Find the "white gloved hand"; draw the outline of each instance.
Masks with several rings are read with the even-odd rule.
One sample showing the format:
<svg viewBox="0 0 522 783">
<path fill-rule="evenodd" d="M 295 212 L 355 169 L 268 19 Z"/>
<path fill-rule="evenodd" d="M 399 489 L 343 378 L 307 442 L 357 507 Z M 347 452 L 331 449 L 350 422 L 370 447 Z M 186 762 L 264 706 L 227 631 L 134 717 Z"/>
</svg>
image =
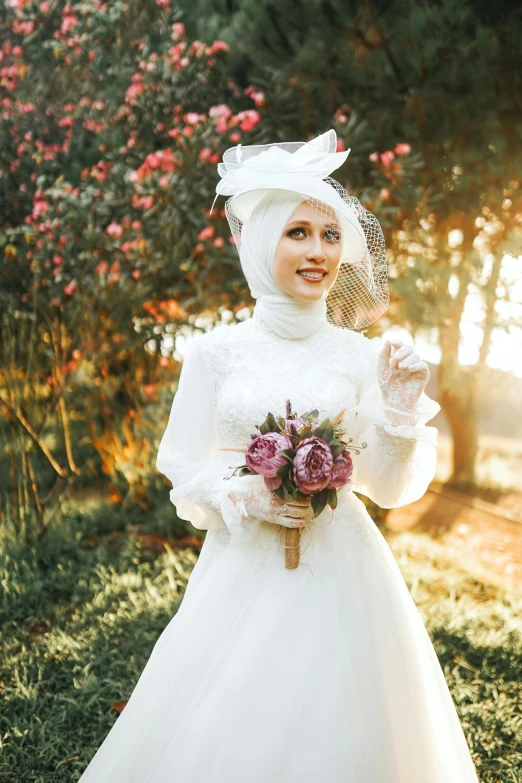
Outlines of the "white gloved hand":
<svg viewBox="0 0 522 783">
<path fill-rule="evenodd" d="M 292 499 L 284 501 L 279 498 L 270 491 L 261 479 L 259 483 L 253 484 L 240 498 L 236 498 L 235 493 L 230 496 L 243 513 L 274 524 L 278 524 L 291 528 L 301 528 L 311 523 L 315 517 L 310 498 L 299 500 Z"/>
<path fill-rule="evenodd" d="M 378 356 L 377 365 L 377 377 L 384 403 L 384 409 L 393 424 L 414 424 L 416 417 L 416 406 L 425 389 L 430 376 L 428 365 L 414 350 L 412 346 L 399 339 L 392 339 L 384 342 Z M 396 349 L 390 358 L 392 345 Z"/>
</svg>

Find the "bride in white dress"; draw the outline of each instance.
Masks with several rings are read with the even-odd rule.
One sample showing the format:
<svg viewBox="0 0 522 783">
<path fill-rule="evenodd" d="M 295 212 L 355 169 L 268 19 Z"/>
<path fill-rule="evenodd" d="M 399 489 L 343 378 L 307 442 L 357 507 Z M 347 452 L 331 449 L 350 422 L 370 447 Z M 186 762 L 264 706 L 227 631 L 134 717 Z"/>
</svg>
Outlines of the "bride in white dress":
<svg viewBox="0 0 522 783">
<path fill-rule="evenodd" d="M 424 392 L 429 369 L 409 345 L 368 338 L 352 329 L 374 321 L 387 306 L 387 288 L 382 239 L 377 221 L 327 177 L 349 154 L 337 152 L 333 130 L 309 142 L 233 148 L 225 153 L 218 193 L 230 194 L 226 212 L 240 253 L 242 267 L 256 304 L 252 318 L 201 334 L 191 339 L 156 464 L 172 483 L 171 499 L 180 517 L 208 532 L 179 609 L 161 634 L 127 704 L 81 778 L 81 783 L 478 783 L 467 742 L 433 645 L 388 545 L 353 489 L 388 509 L 420 499 L 435 473 L 437 429 L 425 425 L 440 409 Z M 339 490 L 337 508 L 325 508 L 315 520 L 308 503 L 282 505 L 265 486 L 261 476 L 231 474 L 245 461 L 243 452 L 268 412 L 284 416 L 287 399 L 298 414 L 317 408 L 320 421 L 343 410 L 346 432 L 356 445 L 367 444 L 353 459 L 351 483 Z M 300 567 L 285 569 L 284 528 L 300 528 Z M 305 279 L 300 272 L 313 267 L 327 271 L 319 282 Z"/>
</svg>

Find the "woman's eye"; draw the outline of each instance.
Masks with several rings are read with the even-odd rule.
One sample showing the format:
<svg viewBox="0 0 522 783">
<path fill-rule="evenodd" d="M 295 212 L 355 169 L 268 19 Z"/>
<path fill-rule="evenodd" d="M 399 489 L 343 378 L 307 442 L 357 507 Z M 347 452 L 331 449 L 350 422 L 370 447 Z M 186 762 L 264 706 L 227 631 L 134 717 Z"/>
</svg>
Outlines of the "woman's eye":
<svg viewBox="0 0 522 783">
<path fill-rule="evenodd" d="M 325 238 L 329 241 L 339 242 L 341 237 L 339 233 L 335 230 L 330 229 L 325 231 Z M 296 232 L 300 232 L 305 233 L 305 229 L 302 227 L 296 227 L 290 230 L 287 235 L 291 236 L 296 237 Z"/>
<path fill-rule="evenodd" d="M 337 231 L 333 230 L 329 230 L 325 233 L 329 235 L 330 235 L 330 239 L 337 242 L 340 241 L 340 235 Z"/>
</svg>

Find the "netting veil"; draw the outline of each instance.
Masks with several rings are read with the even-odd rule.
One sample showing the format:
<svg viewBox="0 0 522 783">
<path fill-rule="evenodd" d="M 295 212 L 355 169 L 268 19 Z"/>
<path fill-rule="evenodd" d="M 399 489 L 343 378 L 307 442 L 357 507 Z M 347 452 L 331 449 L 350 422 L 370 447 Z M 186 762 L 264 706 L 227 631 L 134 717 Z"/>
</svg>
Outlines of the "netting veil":
<svg viewBox="0 0 522 783">
<path fill-rule="evenodd" d="M 341 261 L 336 279 L 326 295 L 327 319 L 338 326 L 360 330 L 377 320 L 388 308 L 389 296 L 386 249 L 384 237 L 378 219 L 369 211 L 336 180 L 329 175 L 344 163 L 351 150 L 337 152 L 336 132 L 332 129 L 308 142 L 281 142 L 268 144 L 244 146 L 240 144 L 225 151 L 222 163 L 218 163 L 218 172 L 221 178 L 216 187 L 216 194 L 210 213 L 219 194 L 231 196 L 225 203 L 225 212 L 236 248 L 240 252 L 243 226 L 269 191 L 275 189 L 302 195 L 328 230 L 329 241 L 339 242 L 341 246 Z M 336 224 L 339 232 L 332 231 Z"/>
</svg>

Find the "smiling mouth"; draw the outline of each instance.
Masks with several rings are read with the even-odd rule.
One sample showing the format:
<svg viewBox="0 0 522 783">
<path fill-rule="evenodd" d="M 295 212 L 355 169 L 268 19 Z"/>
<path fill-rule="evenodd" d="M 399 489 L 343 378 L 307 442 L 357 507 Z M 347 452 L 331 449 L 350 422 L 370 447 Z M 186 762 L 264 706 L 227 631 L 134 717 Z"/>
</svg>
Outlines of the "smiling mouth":
<svg viewBox="0 0 522 783">
<path fill-rule="evenodd" d="M 308 281 L 317 282 L 321 280 L 326 276 L 327 272 L 318 273 L 306 272 L 297 271 L 297 274 Z"/>
</svg>

